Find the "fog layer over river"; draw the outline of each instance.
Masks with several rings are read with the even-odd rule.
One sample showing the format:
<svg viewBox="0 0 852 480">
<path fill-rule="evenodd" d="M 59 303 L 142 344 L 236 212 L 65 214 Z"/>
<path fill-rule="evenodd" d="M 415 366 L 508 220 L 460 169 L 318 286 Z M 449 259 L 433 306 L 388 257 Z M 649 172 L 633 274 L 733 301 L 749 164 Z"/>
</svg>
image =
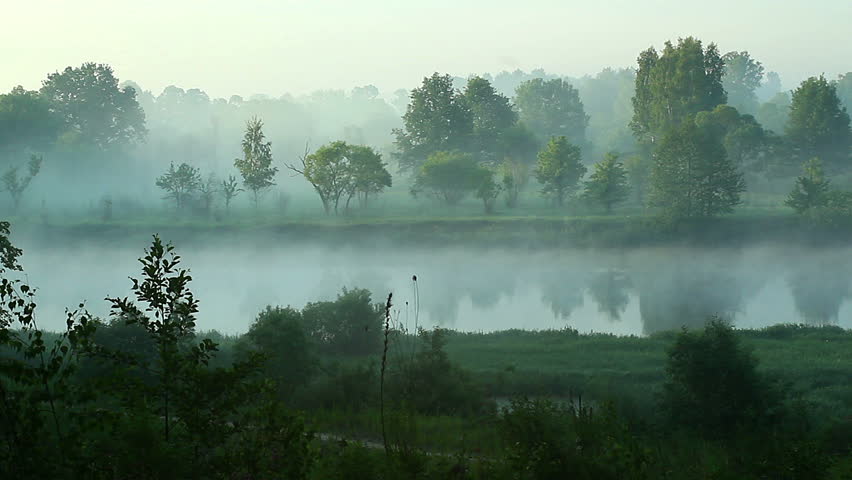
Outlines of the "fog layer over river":
<svg viewBox="0 0 852 480">
<path fill-rule="evenodd" d="M 580 331 L 640 335 L 687 325 L 701 325 L 708 315 L 716 314 L 730 318 L 740 327 L 761 327 L 781 323 L 833 324 L 852 329 L 851 248 L 813 249 L 766 247 L 704 249 L 690 248 L 643 248 L 627 250 L 570 250 L 478 249 L 456 247 L 408 248 L 382 246 L 338 247 L 315 244 L 221 238 L 216 240 L 176 242 L 177 251 L 194 278 L 190 287 L 200 301 L 199 329 L 232 333 L 245 332 L 258 311 L 267 305 L 289 305 L 300 308 L 308 301 L 331 299 L 344 287 L 370 289 L 377 304 L 393 291 L 398 318 L 414 323 L 412 275 L 417 274 L 420 304 L 419 325 L 446 327 L 466 331 L 575 328 Z M 69 242 L 45 240 L 12 239 L 26 251 L 22 261 L 30 283 L 38 288 L 39 325 L 55 331 L 64 327 L 64 309 L 85 301 L 88 311 L 104 318 L 108 312 L 105 296 L 126 296 L 129 292 L 129 275 L 140 276 L 138 258 L 149 241 L 142 236 L 119 242 Z"/>
</svg>

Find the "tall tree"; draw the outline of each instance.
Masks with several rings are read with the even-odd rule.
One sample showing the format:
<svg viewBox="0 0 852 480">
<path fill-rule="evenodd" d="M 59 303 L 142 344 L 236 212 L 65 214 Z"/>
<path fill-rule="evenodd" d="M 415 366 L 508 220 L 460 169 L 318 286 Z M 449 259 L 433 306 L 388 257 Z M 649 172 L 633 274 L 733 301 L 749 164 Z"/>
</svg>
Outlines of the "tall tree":
<svg viewBox="0 0 852 480">
<path fill-rule="evenodd" d="M 836 92 L 836 87 L 822 76 L 808 78 L 793 92 L 789 118 L 786 128 L 786 135 L 801 158 L 819 157 L 828 167 L 837 167 L 848 164 L 852 142 L 852 131 L 850 131 L 850 116 L 842 106 Z"/>
<path fill-rule="evenodd" d="M 396 156 L 402 168 L 416 170 L 430 154 L 438 151 L 467 150 L 473 129 L 472 116 L 468 105 L 461 94 L 454 88 L 452 76 L 435 73 L 430 77 L 424 78 L 421 86 L 412 90 L 410 94 L 410 101 L 403 116 L 403 129 L 394 129 L 395 143 L 398 151 Z"/>
<path fill-rule="evenodd" d="M 817 158 L 812 158 L 803 165 L 803 175 L 798 177 L 793 189 L 784 204 L 792 208 L 799 214 L 803 214 L 815 207 L 823 206 L 827 203 L 830 181 L 825 177 L 821 161 Z"/>
<path fill-rule="evenodd" d="M 181 163 L 176 169 L 173 161 L 167 172 L 156 179 L 156 185 L 167 192 L 166 198 L 170 198 L 174 200 L 178 210 L 184 208 L 187 200 L 198 190 L 202 183 L 202 179 L 198 169 L 186 163 Z"/>
<path fill-rule="evenodd" d="M 586 141 L 586 130 L 589 120 L 578 92 L 570 83 L 561 79 L 544 80 L 540 78 L 525 81 L 516 88 L 515 103 L 519 112 L 519 118 L 542 142 L 554 137 L 565 136 L 569 142 L 578 145 L 583 145 Z"/>
<path fill-rule="evenodd" d="M 670 130 L 679 126 L 700 111 L 711 110 L 727 101 L 722 82 L 724 63 L 714 43 L 703 48 L 700 40 L 689 37 L 678 40 L 677 46 L 667 41 L 661 55 L 652 48 L 641 53 L 638 59 L 639 68 L 636 77 L 636 91 L 633 99 L 634 111 L 631 128 L 640 141 L 653 144 Z"/>
<path fill-rule="evenodd" d="M 779 92 L 759 106 L 756 116 L 757 121 L 762 125 L 765 130 L 773 132 L 776 134 L 782 134 L 788 122 L 791 102 L 790 95 L 786 92 Z"/>
<path fill-rule="evenodd" d="M 627 173 L 617 154 L 613 152 L 606 153 L 604 160 L 595 164 L 593 172 L 585 183 L 585 189 L 583 195 L 587 200 L 603 206 L 607 213 L 611 213 L 613 205 L 622 202 L 627 199 L 629 192 L 627 181 Z"/>
<path fill-rule="evenodd" d="M 727 94 L 729 104 L 741 112 L 752 114 L 756 113 L 758 106 L 756 91 L 762 84 L 764 68 L 760 62 L 753 59 L 747 51 L 740 52 L 728 52 L 723 56 L 724 66 L 723 86 Z"/>
<path fill-rule="evenodd" d="M 234 164 L 243 177 L 243 185 L 252 193 L 255 206 L 257 208 L 260 194 L 267 189 L 275 184 L 273 179 L 279 168 L 272 166 L 271 142 L 267 141 L 263 132 L 263 122 L 258 117 L 254 117 L 246 123 L 246 129 L 242 143 L 243 158 L 236 158 Z"/>
<path fill-rule="evenodd" d="M 61 118 L 66 133 L 75 138 L 77 143 L 102 149 L 117 147 L 144 140 L 147 131 L 145 125 L 145 114 L 137 102 L 135 90 L 131 87 L 119 88 L 119 83 L 110 65 L 91 63 L 84 63 L 80 68 L 67 67 L 64 71 L 50 74 L 39 91 L 50 103 L 53 111 Z"/>
<path fill-rule="evenodd" d="M 542 194 L 553 198 L 557 206 L 562 206 L 565 199 L 577 189 L 579 180 L 585 175 L 587 169 L 582 163 L 580 147 L 569 142 L 565 136 L 551 138 L 547 145 L 538 155 L 538 162 L 534 173 L 537 180 L 542 186 Z"/>
<path fill-rule="evenodd" d="M 688 218 L 706 218 L 733 211 L 733 207 L 740 203 L 740 194 L 746 189 L 742 175 L 727 156 L 723 143 L 717 132 L 710 129 L 697 127 L 693 121 L 688 121 L 681 127 L 670 132 L 664 137 L 657 150 L 651 178 L 650 205 L 660 208 L 665 216 L 673 219 Z"/>
<path fill-rule="evenodd" d="M 497 92 L 488 80 L 479 76 L 475 76 L 469 79 L 463 94 L 464 99 L 472 115 L 472 150 L 478 154 L 481 160 L 494 164 L 502 160 L 506 153 L 504 148 L 506 144 L 504 138 L 506 134 L 516 123 L 519 115 L 513 110 L 508 98 Z"/>
</svg>

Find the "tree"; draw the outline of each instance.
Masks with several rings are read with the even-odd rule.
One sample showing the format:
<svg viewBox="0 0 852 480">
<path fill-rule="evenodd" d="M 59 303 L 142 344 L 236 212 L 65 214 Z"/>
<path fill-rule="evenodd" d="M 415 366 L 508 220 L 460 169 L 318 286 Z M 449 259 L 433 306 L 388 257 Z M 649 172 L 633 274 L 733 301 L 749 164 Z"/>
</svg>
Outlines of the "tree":
<svg viewBox="0 0 852 480">
<path fill-rule="evenodd" d="M 589 120 L 578 92 L 570 83 L 561 79 L 546 80 L 537 78 L 525 82 L 519 85 L 516 90 L 515 103 L 519 112 L 519 119 L 543 141 L 555 137 L 565 136 L 570 142 L 579 145 L 585 144 L 586 138 L 586 130 Z"/>
<path fill-rule="evenodd" d="M 651 177 L 650 205 L 661 208 L 664 215 L 674 219 L 683 218 L 705 218 L 733 211 L 733 207 L 740 203 L 740 193 L 746 189 L 742 175 L 727 156 L 724 146 L 717 133 L 710 129 L 697 127 L 693 121 L 688 121 L 682 127 L 672 131 L 664 137 L 657 150 Z"/>
<path fill-rule="evenodd" d="M 472 155 L 458 152 L 436 152 L 430 156 L 420 168 L 416 176 L 411 192 L 415 197 L 422 193 L 436 197 L 443 201 L 448 205 L 455 205 L 469 194 L 477 191 L 482 183 L 486 173 L 490 174 L 487 168 L 480 166 Z"/>
<path fill-rule="evenodd" d="M 300 156 L 301 166 L 287 164 L 288 168 L 301 175 L 311 184 L 321 199 L 325 213 L 329 214 L 332 210 L 337 213 L 340 200 L 345 193 L 354 189 L 349 154 L 349 145 L 342 141 L 336 141 L 319 148 L 316 152 Z"/>
<path fill-rule="evenodd" d="M 767 134 L 752 115 L 741 115 L 735 108 L 728 105 L 720 105 L 711 111 L 698 113 L 695 118 L 695 122 L 699 127 L 713 129 L 722 139 L 728 157 L 737 165 L 743 167 L 760 167 L 757 163 L 764 152 L 769 140 Z"/>
<path fill-rule="evenodd" d="M 826 179 L 823 170 L 821 161 L 817 158 L 812 158 L 803 165 L 804 174 L 798 177 L 793 189 L 784 204 L 792 208 L 799 214 L 805 213 L 816 207 L 821 207 L 826 205 L 828 198 L 830 180 Z"/>
<path fill-rule="evenodd" d="M 145 121 L 145 114 L 137 102 L 135 90 L 131 87 L 119 88 L 119 83 L 110 65 L 91 63 L 84 63 L 80 68 L 67 67 L 63 72 L 50 73 L 39 92 L 51 103 L 51 108 L 62 121 L 65 131 L 72 134 L 84 145 L 89 145 L 102 149 L 114 148 L 144 140 L 146 134 Z"/>
<path fill-rule="evenodd" d="M 352 195 L 357 196 L 362 206 L 366 207 L 370 196 L 380 194 L 384 189 L 392 186 L 392 178 L 383 161 L 381 155 L 370 147 L 359 145 L 350 145 L 349 153 L 352 179 L 351 188 L 347 202 L 347 208 Z"/>
<path fill-rule="evenodd" d="M 790 95 L 786 92 L 779 92 L 767 101 L 761 104 L 758 109 L 756 116 L 757 121 L 762 125 L 765 130 L 779 134 L 783 133 L 788 121 L 791 102 Z"/>
<path fill-rule="evenodd" d="M 14 155 L 24 150 L 44 151 L 53 145 L 59 134 L 62 122 L 60 118 L 51 110 L 51 105 L 46 98 L 35 91 L 28 91 L 19 86 L 14 88 L 11 92 L 0 96 L 0 145 L 3 150 L 0 154 L 6 154 Z"/>
<path fill-rule="evenodd" d="M 274 185 L 273 179 L 279 169 L 272 166 L 271 142 L 265 140 L 265 136 L 263 132 L 263 122 L 258 117 L 254 117 L 246 123 L 246 129 L 242 143 L 243 158 L 235 159 L 234 164 L 243 177 L 243 185 L 252 192 L 255 208 L 257 208 L 260 193 Z"/>
<path fill-rule="evenodd" d="M 848 162 L 852 143 L 852 131 L 850 131 L 850 117 L 841 104 L 834 85 L 826 80 L 823 76 L 808 78 L 793 92 L 786 132 L 787 137 L 801 156 L 805 158 L 818 157 L 825 162 L 827 166 L 838 167 Z"/>
<path fill-rule="evenodd" d="M 200 182 L 198 188 L 199 196 L 205 213 L 209 214 L 211 212 L 216 195 L 219 191 L 219 184 L 215 174 L 210 173 L 206 180 Z"/>
<path fill-rule="evenodd" d="M 516 125 L 518 114 L 513 110 L 508 98 L 497 92 L 488 80 L 477 75 L 468 80 L 463 97 L 472 115 L 472 151 L 476 152 L 482 161 L 494 164 L 504 157 L 506 144 L 504 137 L 509 129 Z"/>
<path fill-rule="evenodd" d="M 669 351 L 666 369 L 667 378 L 664 388 L 662 401 L 664 409 L 674 425 L 694 429 L 709 437 L 725 437 L 741 429 L 767 425 L 774 407 L 778 405 L 778 400 L 767 381 L 757 371 L 757 361 L 751 352 L 742 347 L 736 334 L 729 324 L 717 318 L 711 318 L 701 333 L 682 331 Z"/>
<path fill-rule="evenodd" d="M 173 161 L 167 172 L 156 179 L 156 185 L 167 192 L 166 198 L 170 198 L 174 200 L 178 211 L 184 208 L 187 200 L 198 190 L 202 183 L 201 176 L 198 169 L 186 163 L 181 163 L 176 169 Z"/>
<path fill-rule="evenodd" d="M 652 160 L 646 156 L 636 154 L 628 157 L 624 162 L 629 184 L 635 196 L 635 202 L 641 205 L 645 202 L 646 193 L 652 168 Z"/>
<path fill-rule="evenodd" d="M 395 155 L 401 167 L 415 171 L 420 167 L 428 156 L 439 151 L 464 150 L 468 148 L 473 128 L 472 115 L 468 105 L 461 94 L 453 87 L 452 76 L 435 73 L 430 77 L 424 78 L 421 86 L 412 90 L 410 94 L 410 101 L 403 116 L 403 129 L 394 129 L 395 143 L 398 151 Z"/>
<path fill-rule="evenodd" d="M 724 64 L 723 86 L 727 94 L 728 104 L 740 111 L 752 114 L 756 113 L 758 105 L 756 91 L 762 84 L 764 68 L 760 62 L 753 59 L 747 51 L 740 52 L 728 52 L 722 57 Z"/>
<path fill-rule="evenodd" d="M 581 162 L 581 153 L 579 147 L 569 142 L 566 136 L 552 137 L 548 144 L 538 155 L 538 162 L 534 173 L 537 180 L 542 186 L 542 193 L 553 198 L 558 206 L 562 206 L 566 197 L 573 193 L 577 186 L 579 181 L 585 174 L 587 169 Z"/>
<path fill-rule="evenodd" d="M 238 195 L 238 193 L 244 191 L 238 187 L 238 183 L 236 178 L 231 174 L 228 178 L 222 181 L 221 192 L 225 201 L 226 211 L 229 211 L 231 201 Z"/>
<path fill-rule="evenodd" d="M 0 178 L 3 184 L 4 189 L 9 192 L 12 198 L 15 210 L 17 211 L 24 192 L 27 188 L 35 176 L 39 173 L 41 166 L 43 160 L 41 156 L 32 154 L 27 165 L 28 169 L 26 176 L 19 177 L 17 166 L 10 167 Z"/>
<path fill-rule="evenodd" d="M 501 175 L 501 189 L 505 194 L 505 202 L 507 207 L 512 208 L 517 207 L 520 193 L 527 183 L 529 178 L 528 171 L 526 164 L 516 161 L 511 158 L 506 158 L 500 166 L 498 173 Z"/>
<path fill-rule="evenodd" d="M 302 310 L 303 325 L 309 338 L 327 353 L 354 355 L 368 355 L 378 352 L 381 346 L 383 313 L 383 305 L 372 303 L 370 291 L 363 289 L 349 289 L 344 288 L 334 301 L 329 301 L 308 303 Z"/>
<path fill-rule="evenodd" d="M 636 76 L 636 87 L 633 100 L 634 114 L 630 125 L 637 139 L 645 143 L 653 144 L 670 130 L 678 127 L 698 112 L 710 110 L 727 101 L 722 82 L 724 63 L 714 43 L 702 49 L 702 42 L 692 37 L 678 40 L 676 47 L 670 41 L 666 43 L 661 55 L 657 54 L 653 47 L 641 53 L 638 59 L 639 67 Z"/>
<path fill-rule="evenodd" d="M 622 163 L 618 161 L 618 154 L 611 152 L 606 154 L 605 159 L 594 165 L 594 171 L 585 185 L 584 197 L 589 201 L 599 204 L 605 208 L 606 213 L 611 213 L 613 205 L 622 202 L 627 199 L 629 192 L 627 181 L 627 173 Z"/>
<path fill-rule="evenodd" d="M 290 164 L 286 164 L 287 168 L 304 177 L 313 187 L 321 199 L 325 213 L 329 214 L 332 210 L 337 214 L 342 200 L 347 210 L 352 198 L 357 196 L 365 206 L 369 195 L 379 193 L 386 187 L 391 186 L 392 179 L 379 154 L 369 147 L 358 145 L 351 145 L 343 141 L 336 141 L 321 147 L 315 152 L 310 154 L 306 153 L 300 157 L 301 166 Z"/>
<path fill-rule="evenodd" d="M 487 215 L 493 213 L 494 209 L 494 204 L 502 189 L 501 185 L 495 181 L 494 176 L 495 172 L 489 168 L 484 167 L 482 171 L 481 177 L 475 196 L 479 199 L 483 201 L 484 211 Z"/>
<path fill-rule="evenodd" d="M 290 307 L 283 308 L 267 306 L 254 320 L 245 336 L 250 348 L 263 354 L 266 359 L 265 367 L 267 375 L 276 380 L 281 393 L 290 394 L 298 387 L 305 385 L 316 371 L 316 360 L 312 354 L 301 312 Z"/>
</svg>

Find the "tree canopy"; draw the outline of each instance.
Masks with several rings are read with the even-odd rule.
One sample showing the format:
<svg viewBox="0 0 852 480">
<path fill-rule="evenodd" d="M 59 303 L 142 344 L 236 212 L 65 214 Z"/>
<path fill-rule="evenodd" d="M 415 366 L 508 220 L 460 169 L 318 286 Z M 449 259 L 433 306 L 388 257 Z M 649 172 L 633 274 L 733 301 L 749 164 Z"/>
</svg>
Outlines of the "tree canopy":
<svg viewBox="0 0 852 480">
<path fill-rule="evenodd" d="M 567 81 L 560 79 L 545 80 L 541 78 L 537 78 L 523 82 L 516 88 L 515 103 L 519 112 L 519 118 L 539 139 L 543 143 L 553 137 L 565 136 L 571 144 L 584 145 L 586 141 L 586 129 L 589 123 L 589 117 L 586 113 L 578 91 Z"/>
<path fill-rule="evenodd" d="M 581 160 L 581 152 L 579 147 L 569 142 L 566 136 L 552 137 L 547 145 L 538 155 L 538 162 L 534 173 L 537 180 L 542 186 L 542 194 L 552 198 L 558 206 L 562 206 L 565 199 L 577 189 L 579 180 L 584 176 L 587 170 Z"/>
<path fill-rule="evenodd" d="M 752 114 L 756 113 L 758 106 L 756 91 L 762 84 L 764 68 L 760 62 L 753 59 L 747 51 L 740 52 L 728 52 L 722 57 L 724 64 L 723 86 L 728 97 L 727 103 L 741 112 Z"/>
<path fill-rule="evenodd" d="M 263 121 L 255 117 L 246 123 L 246 130 L 241 144 L 244 157 L 235 159 L 234 164 L 243 177 L 243 185 L 252 192 L 255 206 L 258 204 L 259 194 L 275 184 L 273 179 L 279 169 L 272 166 L 271 142 L 267 141 L 263 129 Z"/>
<path fill-rule="evenodd" d="M 119 82 L 109 65 L 88 62 L 77 68 L 67 67 L 64 71 L 50 74 L 39 91 L 48 102 L 61 121 L 66 139 L 72 143 L 104 149 L 123 146 L 144 140 L 147 133 L 145 125 L 145 114 L 136 99 L 136 91 L 131 87 L 119 88 Z"/>
<path fill-rule="evenodd" d="M 692 37 L 678 40 L 677 46 L 667 41 L 661 55 L 652 47 L 641 53 L 638 59 L 638 70 L 636 76 L 636 87 L 633 100 L 634 112 L 631 127 L 637 138 L 643 141 L 653 143 L 671 129 L 677 128 L 698 112 L 713 110 L 717 105 L 724 104 L 727 99 L 722 82 L 724 63 L 715 44 L 710 44 L 704 49 L 701 41 Z"/>
<path fill-rule="evenodd" d="M 610 213 L 614 205 L 628 199 L 629 189 L 627 182 L 627 172 L 615 152 L 606 153 L 604 160 L 595 164 L 593 172 L 585 183 L 584 197 L 589 201 L 603 206 L 606 212 Z"/>
<path fill-rule="evenodd" d="M 417 173 L 411 192 L 414 196 L 425 194 L 438 198 L 448 205 L 454 205 L 458 203 L 466 196 L 477 191 L 480 187 L 493 173 L 488 169 L 480 165 L 472 155 L 460 152 L 436 152 L 430 156 Z"/>
<path fill-rule="evenodd" d="M 403 118 L 403 129 L 394 129 L 395 143 L 398 150 L 397 157 L 401 167 L 416 170 L 430 154 L 438 151 L 467 150 L 473 129 L 472 114 L 469 106 L 460 92 L 454 88 L 452 76 L 435 73 L 431 76 L 424 78 L 421 86 L 412 90 L 410 94 L 410 100 Z"/>
<path fill-rule="evenodd" d="M 836 92 L 836 86 L 824 78 L 823 76 L 808 78 L 793 92 L 788 123 L 786 127 L 786 134 L 800 158 L 818 157 L 830 167 L 835 167 L 848 164 L 852 142 L 852 131 L 850 131 L 850 116 L 842 106 Z"/>
</svg>

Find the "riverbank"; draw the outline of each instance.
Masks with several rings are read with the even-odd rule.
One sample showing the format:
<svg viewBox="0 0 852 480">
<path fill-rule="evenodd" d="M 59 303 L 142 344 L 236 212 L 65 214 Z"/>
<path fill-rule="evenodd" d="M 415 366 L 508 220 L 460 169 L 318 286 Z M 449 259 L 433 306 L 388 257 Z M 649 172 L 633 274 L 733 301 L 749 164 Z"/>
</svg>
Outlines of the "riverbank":
<svg viewBox="0 0 852 480">
<path fill-rule="evenodd" d="M 846 244 L 852 242 L 852 232 L 812 228 L 792 214 L 743 214 L 700 221 L 686 221 L 671 225 L 651 216 L 508 217 L 399 217 L 317 218 L 306 220 L 294 220 L 275 218 L 235 219 L 231 221 L 181 220 L 146 218 L 123 221 L 99 221 L 13 222 L 13 236 L 76 241 L 96 240 L 109 242 L 149 236 L 156 233 L 172 241 L 203 241 L 236 237 L 242 239 L 271 238 L 285 242 L 308 242 L 354 245 L 385 242 L 391 245 L 453 245 L 518 248 L 618 248 L 648 246 L 721 246 L 732 247 L 764 243 L 812 246 Z"/>
</svg>

